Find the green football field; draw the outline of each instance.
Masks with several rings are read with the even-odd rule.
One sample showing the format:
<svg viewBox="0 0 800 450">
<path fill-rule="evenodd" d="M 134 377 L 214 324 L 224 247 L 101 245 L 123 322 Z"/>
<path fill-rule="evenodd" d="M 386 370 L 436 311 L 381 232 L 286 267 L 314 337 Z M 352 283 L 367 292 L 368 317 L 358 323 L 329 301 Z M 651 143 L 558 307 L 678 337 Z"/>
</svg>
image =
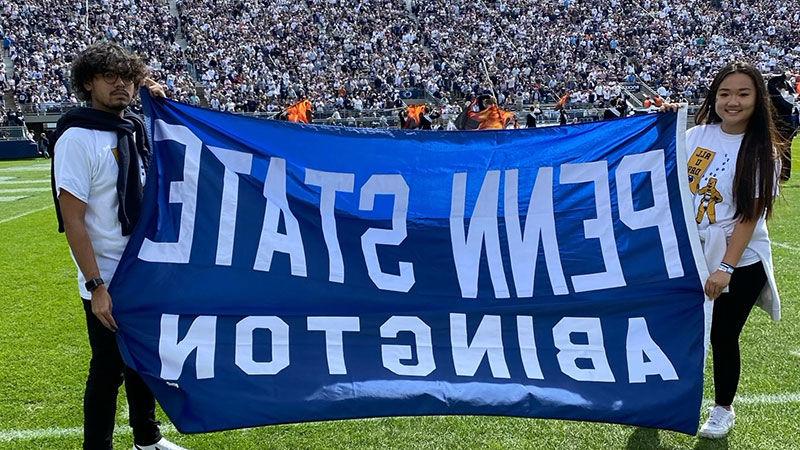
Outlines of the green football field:
<svg viewBox="0 0 800 450">
<path fill-rule="evenodd" d="M 162 429 L 169 439 L 192 449 L 310 448 L 605 448 L 662 449 L 683 448 L 800 449 L 800 241 L 800 140 L 794 141 L 795 178 L 785 185 L 770 227 L 777 276 L 783 304 L 783 321 L 774 323 L 759 309 L 752 314 L 742 339 L 743 371 L 736 407 L 738 424 L 726 440 L 709 441 L 676 433 L 616 425 L 549 420 L 483 417 L 438 417 L 355 420 L 276 426 L 201 435 L 180 435 L 161 413 Z M 82 398 L 89 355 L 83 312 L 76 289 L 76 274 L 64 236 L 57 233 L 49 189 L 49 160 L 32 160 L 0 163 L 0 448 L 38 449 L 42 448 L 65 449 L 81 447 Z M 132 436 L 127 425 L 124 392 L 119 399 L 116 448 L 131 448 Z M 710 367 L 706 372 L 705 402 L 712 397 Z"/>
</svg>

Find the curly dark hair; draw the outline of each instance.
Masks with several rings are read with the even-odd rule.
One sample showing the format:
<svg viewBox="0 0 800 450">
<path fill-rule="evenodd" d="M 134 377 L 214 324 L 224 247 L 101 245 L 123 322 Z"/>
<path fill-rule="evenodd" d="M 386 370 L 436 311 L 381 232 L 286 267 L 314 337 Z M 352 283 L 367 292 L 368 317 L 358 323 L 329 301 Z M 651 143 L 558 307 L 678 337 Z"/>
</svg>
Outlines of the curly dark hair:
<svg viewBox="0 0 800 450">
<path fill-rule="evenodd" d="M 105 41 L 90 45 L 73 60 L 71 67 L 70 83 L 77 96 L 83 100 L 91 100 L 91 93 L 85 89 L 84 84 L 91 81 L 95 75 L 110 72 L 133 80 L 136 87 L 148 76 L 148 69 L 138 55 L 129 52 L 117 44 Z"/>
</svg>

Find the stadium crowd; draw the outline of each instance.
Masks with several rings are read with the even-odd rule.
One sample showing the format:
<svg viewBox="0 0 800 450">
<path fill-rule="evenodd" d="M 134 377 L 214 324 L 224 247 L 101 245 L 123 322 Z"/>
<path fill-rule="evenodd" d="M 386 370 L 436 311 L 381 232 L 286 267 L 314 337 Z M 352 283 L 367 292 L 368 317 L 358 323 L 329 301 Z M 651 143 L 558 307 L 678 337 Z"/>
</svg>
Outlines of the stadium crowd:
<svg viewBox="0 0 800 450">
<path fill-rule="evenodd" d="M 0 33 L 11 43 L 7 52 L 14 65 L 14 76 L 7 80 L 7 88 L 14 91 L 17 103 L 22 105 L 31 104 L 42 111 L 52 105 L 78 102 L 68 83 L 68 73 L 71 57 L 92 42 L 104 39 L 114 41 L 139 53 L 147 62 L 156 78 L 167 84 L 177 99 L 188 100 L 194 86 L 186 70 L 182 51 L 175 41 L 178 20 L 171 15 L 167 1 L 144 2 L 135 0 L 105 0 L 89 2 L 89 15 L 83 2 L 62 2 L 50 0 L 22 1 L 13 0 L 4 4 L 0 11 L 2 18 Z"/>
<path fill-rule="evenodd" d="M 800 3 L 765 0 L 640 0 L 631 2 L 590 0 L 476 0 L 348 0 L 177 0 L 174 15 L 167 0 L 90 0 L 88 16 L 82 2 L 59 2 L 51 0 L 8 0 L 0 9 L 0 27 L 4 50 L 14 63 L 14 78 L 0 80 L 0 86 L 15 93 L 17 102 L 45 108 L 50 104 L 76 101 L 67 84 L 68 57 L 97 39 L 113 40 L 140 53 L 175 99 L 233 111 L 275 111 L 302 97 L 308 97 L 317 109 L 349 110 L 384 109 L 400 106 L 403 93 L 411 89 L 423 89 L 446 105 L 462 104 L 460 99 L 492 90 L 503 107 L 564 99 L 573 104 L 607 104 L 622 93 L 623 86 L 643 82 L 667 99 L 701 99 L 713 71 L 728 60 L 749 60 L 766 73 L 781 70 L 800 71 Z M 177 40 L 178 33 L 185 38 L 185 49 Z"/>
<path fill-rule="evenodd" d="M 190 48 L 188 54 L 210 94 L 211 107 L 231 109 L 244 105 L 246 110 L 253 111 L 264 105 L 274 105 L 282 100 L 292 101 L 308 94 L 318 107 L 328 105 L 357 110 L 386 108 L 396 106 L 398 90 L 415 86 L 423 81 L 420 64 L 429 60 L 415 33 L 416 26 L 408 12 L 391 0 L 361 0 L 355 3 L 329 0 L 311 0 L 304 2 L 289 0 L 243 2 L 238 0 L 223 0 L 212 3 L 205 0 L 183 0 L 180 4 L 182 26 Z"/>
<path fill-rule="evenodd" d="M 454 2 L 442 0 L 429 0 L 423 3 L 419 12 L 425 41 L 432 50 L 434 60 L 444 66 L 438 84 L 444 89 L 475 93 L 482 77 L 479 71 L 483 68 L 498 88 L 500 104 L 507 103 L 521 95 L 524 103 L 544 97 L 547 91 L 570 94 L 570 103 L 607 101 L 619 94 L 619 83 L 642 81 L 655 88 L 661 97 L 696 99 L 703 96 L 714 70 L 726 62 L 735 59 L 748 59 L 766 73 L 776 70 L 800 69 L 800 31 L 796 25 L 800 19 L 800 4 L 787 2 L 776 9 L 771 1 L 719 1 L 699 0 L 622 2 L 618 0 L 592 1 L 507 2 L 503 1 Z"/>
</svg>

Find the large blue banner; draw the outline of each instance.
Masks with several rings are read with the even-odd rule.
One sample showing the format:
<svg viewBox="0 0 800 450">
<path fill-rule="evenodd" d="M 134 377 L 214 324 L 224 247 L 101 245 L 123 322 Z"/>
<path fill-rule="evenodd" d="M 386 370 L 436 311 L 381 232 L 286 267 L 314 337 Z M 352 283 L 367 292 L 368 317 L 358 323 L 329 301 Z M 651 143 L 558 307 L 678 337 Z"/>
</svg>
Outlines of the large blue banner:
<svg viewBox="0 0 800 450">
<path fill-rule="evenodd" d="M 443 132 L 322 127 L 261 120 L 143 96 L 152 141 L 153 164 L 147 180 L 144 211 L 111 285 L 120 346 L 126 362 L 142 375 L 177 428 L 183 432 L 200 432 L 290 422 L 384 416 L 460 414 L 540 417 L 624 423 L 695 433 L 702 395 L 704 346 L 703 263 L 689 206 L 683 131 L 686 119 L 675 114 L 648 115 L 597 123 L 527 130 Z"/>
</svg>

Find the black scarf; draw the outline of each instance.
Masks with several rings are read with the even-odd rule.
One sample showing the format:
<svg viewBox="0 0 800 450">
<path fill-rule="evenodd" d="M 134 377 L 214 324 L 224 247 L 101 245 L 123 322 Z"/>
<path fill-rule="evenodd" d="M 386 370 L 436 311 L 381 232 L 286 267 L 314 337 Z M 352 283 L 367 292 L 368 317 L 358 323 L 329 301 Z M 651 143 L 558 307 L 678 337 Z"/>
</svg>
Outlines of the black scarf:
<svg viewBox="0 0 800 450">
<path fill-rule="evenodd" d="M 67 129 L 74 127 L 103 131 L 112 131 L 117 133 L 118 141 L 116 158 L 119 168 L 117 180 L 117 193 L 119 202 L 118 217 L 122 227 L 122 235 L 127 236 L 131 234 L 140 214 L 143 194 L 143 187 L 139 172 L 139 160 L 147 171 L 149 164 L 150 153 L 143 121 L 135 114 L 126 111 L 124 118 L 110 113 L 91 108 L 80 107 L 70 110 L 59 119 L 56 130 L 50 141 L 48 150 L 51 156 L 51 186 L 58 223 L 58 231 L 64 233 L 64 227 L 56 190 L 54 174 L 52 169 L 55 156 L 54 151 L 56 142 Z"/>
</svg>

